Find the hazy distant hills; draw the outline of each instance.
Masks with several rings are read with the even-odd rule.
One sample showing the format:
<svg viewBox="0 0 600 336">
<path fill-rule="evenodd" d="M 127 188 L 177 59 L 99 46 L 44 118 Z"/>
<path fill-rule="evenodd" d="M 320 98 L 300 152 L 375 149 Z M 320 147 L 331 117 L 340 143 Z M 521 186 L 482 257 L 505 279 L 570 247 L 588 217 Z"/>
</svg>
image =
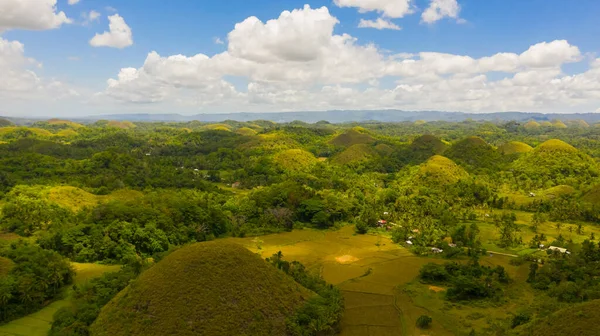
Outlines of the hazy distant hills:
<svg viewBox="0 0 600 336">
<path fill-rule="evenodd" d="M 92 122 L 103 119 L 110 120 L 118 120 L 158 122 L 183 122 L 196 120 L 203 122 L 219 122 L 227 120 L 243 121 L 266 120 L 282 123 L 294 121 L 301 121 L 309 123 L 313 123 L 324 120 L 333 123 L 378 121 L 383 122 L 401 122 L 406 121 L 413 122 L 418 120 L 429 121 L 463 121 L 469 119 L 481 121 L 521 121 L 536 120 L 541 121 L 557 119 L 566 120 L 584 120 L 590 123 L 600 122 L 600 113 L 588 113 L 566 114 L 556 113 L 552 114 L 520 112 L 470 113 L 459 112 L 417 111 L 385 110 L 336 110 L 332 111 L 281 112 L 259 113 L 232 113 L 185 115 L 175 114 L 118 114 L 86 117 L 82 118 L 71 118 L 69 119 L 85 122 Z M 17 123 L 25 123 L 33 118 L 6 118 Z"/>
</svg>

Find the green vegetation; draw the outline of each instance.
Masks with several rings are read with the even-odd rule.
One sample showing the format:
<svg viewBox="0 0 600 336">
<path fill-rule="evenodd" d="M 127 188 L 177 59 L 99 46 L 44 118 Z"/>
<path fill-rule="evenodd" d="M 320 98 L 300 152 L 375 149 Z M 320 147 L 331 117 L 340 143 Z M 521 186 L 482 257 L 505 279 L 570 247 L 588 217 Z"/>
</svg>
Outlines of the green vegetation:
<svg viewBox="0 0 600 336">
<path fill-rule="evenodd" d="M 85 335 L 89 333 L 191 333 L 208 322 L 211 332 L 234 334 L 261 330 L 266 334 L 419 334 L 418 317 L 429 316 L 428 335 L 508 335 L 526 330 L 560 310 L 597 299 L 600 222 L 600 129 L 578 121 L 566 121 L 567 129 L 539 121 L 539 127 L 522 127 L 518 122 L 426 122 L 342 124 L 294 122 L 279 124 L 267 121 L 207 123 L 137 123 L 102 121 L 85 125 L 59 119 L 35 122 L 28 127 L 3 124 L 0 128 L 0 242 L 0 266 L 6 301 L 4 322 L 24 315 L 0 332 L 37 335 L 53 321 L 52 335 Z M 45 320 L 33 329 L 23 328 L 32 312 Z M 68 260 L 77 274 L 74 286 Z M 221 293 L 227 306 L 213 298 Z M 49 276 L 64 269 L 63 278 Z M 191 298 L 184 305 L 178 304 L 183 296 Z M 33 284 L 25 291 L 18 283 Z M 24 304 L 29 294 L 37 299 Z M 239 304 L 232 304 L 234 292 Z M 256 314 L 247 312 L 256 305 Z M 114 272 L 101 276 L 108 268 Z"/>
<path fill-rule="evenodd" d="M 5 322 L 28 314 L 42 307 L 50 301 L 57 298 L 61 292 L 63 286 L 70 284 L 73 280 L 74 272 L 68 262 L 57 253 L 42 249 L 38 246 L 32 245 L 23 241 L 11 244 L 2 251 L 2 275 L 0 279 L 0 321 Z"/>
</svg>

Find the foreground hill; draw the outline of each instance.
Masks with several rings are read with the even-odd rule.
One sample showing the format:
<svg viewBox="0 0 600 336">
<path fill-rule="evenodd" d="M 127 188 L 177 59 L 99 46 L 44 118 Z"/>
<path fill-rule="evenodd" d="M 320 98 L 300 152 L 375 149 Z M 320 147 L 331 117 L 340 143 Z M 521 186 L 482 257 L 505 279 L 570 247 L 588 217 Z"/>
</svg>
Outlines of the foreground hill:
<svg viewBox="0 0 600 336">
<path fill-rule="evenodd" d="M 91 336 L 145 335 L 284 335 L 286 328 L 285 320 L 313 294 L 298 284 L 289 276 L 269 265 L 258 256 L 237 244 L 220 242 L 208 242 L 195 244 L 179 249 L 141 275 L 135 282 L 120 293 L 103 308 L 98 318 L 91 327 Z"/>
<path fill-rule="evenodd" d="M 600 300 L 596 300 L 585 303 L 569 307 L 558 311 L 553 314 L 530 325 L 525 327 L 519 335 L 546 336 L 556 335 L 565 336 L 595 336 L 600 335 L 600 325 L 597 320 L 600 319 Z"/>
<path fill-rule="evenodd" d="M 581 152 L 574 147 L 560 140 L 552 139 L 541 144 L 532 151 L 522 156 L 513 163 L 513 168 L 517 174 L 525 174 L 532 180 L 543 181 L 550 180 L 556 184 L 571 184 L 575 182 L 589 181 L 594 177 L 598 176 L 598 168 L 593 159 L 586 154 Z"/>
</svg>

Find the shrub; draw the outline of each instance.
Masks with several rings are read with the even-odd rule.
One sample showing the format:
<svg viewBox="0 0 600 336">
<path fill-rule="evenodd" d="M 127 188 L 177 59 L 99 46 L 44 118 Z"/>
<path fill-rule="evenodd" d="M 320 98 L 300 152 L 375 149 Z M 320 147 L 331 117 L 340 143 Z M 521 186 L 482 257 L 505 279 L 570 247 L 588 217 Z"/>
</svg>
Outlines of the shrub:
<svg viewBox="0 0 600 336">
<path fill-rule="evenodd" d="M 417 319 L 416 324 L 418 328 L 424 329 L 429 328 L 432 322 L 432 318 L 430 316 L 426 315 L 422 315 Z"/>
</svg>

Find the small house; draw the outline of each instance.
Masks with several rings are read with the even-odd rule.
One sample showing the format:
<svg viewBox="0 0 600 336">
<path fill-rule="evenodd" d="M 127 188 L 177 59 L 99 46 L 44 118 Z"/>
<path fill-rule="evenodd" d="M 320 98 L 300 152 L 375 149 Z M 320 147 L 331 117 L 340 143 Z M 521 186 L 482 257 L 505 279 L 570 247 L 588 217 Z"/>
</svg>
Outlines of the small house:
<svg viewBox="0 0 600 336">
<path fill-rule="evenodd" d="M 546 246 L 543 244 L 539 244 L 539 248 L 542 249 Z"/>
<path fill-rule="evenodd" d="M 412 232 L 415 233 L 419 233 L 419 230 L 417 229 L 413 229 Z"/>
<path fill-rule="evenodd" d="M 433 253 L 437 254 L 438 253 L 442 253 L 443 251 L 444 250 L 434 247 L 431 249 Z"/>
<path fill-rule="evenodd" d="M 241 184 L 240 182 L 235 182 L 231 184 L 231 187 L 235 189 L 240 188 Z"/>
<path fill-rule="evenodd" d="M 387 222 L 386 220 L 379 220 L 378 222 L 379 226 L 382 226 L 388 223 Z"/>
<path fill-rule="evenodd" d="M 387 212 L 383 212 L 383 215 L 389 215 L 389 212 L 385 211 Z"/>
<path fill-rule="evenodd" d="M 452 243 L 447 245 L 450 247 L 455 248 L 457 247 L 457 244 Z"/>
<path fill-rule="evenodd" d="M 536 194 L 532 192 L 530 192 L 529 195 L 531 197 L 536 197 Z"/>
<path fill-rule="evenodd" d="M 552 251 L 557 251 L 561 253 L 565 253 L 570 254 L 570 252 L 568 252 L 566 248 L 557 247 L 553 246 L 550 246 L 548 249 Z"/>
<path fill-rule="evenodd" d="M 412 241 L 408 240 L 407 239 L 406 244 L 411 245 L 413 245 Z"/>
</svg>

